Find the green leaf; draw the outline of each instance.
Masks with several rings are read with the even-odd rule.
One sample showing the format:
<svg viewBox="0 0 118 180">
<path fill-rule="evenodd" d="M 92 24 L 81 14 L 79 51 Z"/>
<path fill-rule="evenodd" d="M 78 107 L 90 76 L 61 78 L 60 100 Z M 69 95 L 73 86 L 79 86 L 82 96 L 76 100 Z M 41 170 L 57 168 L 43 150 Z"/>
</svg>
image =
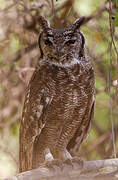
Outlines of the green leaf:
<svg viewBox="0 0 118 180">
<path fill-rule="evenodd" d="M 115 16 L 115 21 L 114 22 L 115 26 L 118 26 L 118 11 L 117 9 Z"/>
<path fill-rule="evenodd" d="M 118 7 L 118 0 L 116 0 L 116 7 Z"/>
</svg>

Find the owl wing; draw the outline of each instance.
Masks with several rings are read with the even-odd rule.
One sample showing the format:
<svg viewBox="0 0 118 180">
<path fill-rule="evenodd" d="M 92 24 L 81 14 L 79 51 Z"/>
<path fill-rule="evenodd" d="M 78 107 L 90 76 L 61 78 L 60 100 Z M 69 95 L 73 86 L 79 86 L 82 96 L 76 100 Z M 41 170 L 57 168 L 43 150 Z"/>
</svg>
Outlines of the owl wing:
<svg viewBox="0 0 118 180">
<path fill-rule="evenodd" d="M 32 169 L 32 157 L 33 145 L 36 137 L 39 136 L 39 135 L 44 127 L 46 122 L 47 112 L 47 108 L 48 108 L 50 104 L 52 99 L 51 98 L 46 96 L 45 89 L 37 88 L 37 90 L 32 88 L 35 86 L 28 88 L 27 93 L 25 99 L 24 105 L 22 118 L 20 128 L 20 153 L 19 151 L 20 172 L 26 171 L 27 170 Z M 38 89 L 38 93 L 37 91 Z"/>
<path fill-rule="evenodd" d="M 68 151 L 71 151 L 69 152 L 73 155 L 77 154 L 77 152 L 78 152 L 83 140 L 86 138 L 87 138 L 89 132 L 90 124 L 94 114 L 95 97 L 95 96 L 96 95 L 92 95 L 92 96 L 88 98 L 88 101 L 84 115 L 80 125 L 79 126 L 76 131 L 74 135 L 70 141 L 69 142 L 67 147 Z"/>
</svg>

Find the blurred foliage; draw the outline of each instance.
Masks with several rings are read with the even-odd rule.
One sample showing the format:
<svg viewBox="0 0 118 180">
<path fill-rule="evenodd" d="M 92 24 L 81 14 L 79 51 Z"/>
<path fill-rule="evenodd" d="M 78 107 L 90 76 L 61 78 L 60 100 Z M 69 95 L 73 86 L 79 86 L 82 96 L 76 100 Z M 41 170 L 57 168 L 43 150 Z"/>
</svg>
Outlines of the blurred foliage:
<svg viewBox="0 0 118 180">
<path fill-rule="evenodd" d="M 95 70 L 96 100 L 95 116 L 91 126 L 90 135 L 83 145 L 78 155 L 87 160 L 91 160 L 109 158 L 113 157 L 113 145 L 111 129 L 110 114 L 110 97 L 112 100 L 112 115 L 115 127 L 115 132 L 117 151 L 118 149 L 118 75 L 118 5 L 118 1 L 102 0 L 103 1 L 95 0 L 60 0 L 56 1 L 46 0 L 10 0 L 8 1 L 0 0 L 0 178 L 17 172 L 18 166 L 18 144 L 19 124 L 21 116 L 23 101 L 26 87 L 31 76 L 38 58 L 40 54 L 37 43 L 38 35 L 40 33 L 40 29 L 37 18 L 40 14 L 47 18 L 54 27 L 61 28 L 65 27 L 81 16 L 87 16 L 89 20 L 82 28 L 82 30 L 86 37 L 87 51 L 93 62 Z M 111 76 L 110 94 L 109 91 L 109 71 Z M 110 56 L 113 64 L 110 67 Z M 111 41 L 112 43 L 112 50 L 111 47 Z"/>
</svg>

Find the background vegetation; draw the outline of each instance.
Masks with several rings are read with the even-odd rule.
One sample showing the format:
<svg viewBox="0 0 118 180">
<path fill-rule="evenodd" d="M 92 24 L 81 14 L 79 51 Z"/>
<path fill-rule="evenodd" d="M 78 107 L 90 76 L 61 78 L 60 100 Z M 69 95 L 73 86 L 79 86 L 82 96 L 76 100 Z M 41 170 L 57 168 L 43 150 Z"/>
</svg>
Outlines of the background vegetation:
<svg viewBox="0 0 118 180">
<path fill-rule="evenodd" d="M 92 60 L 95 68 L 96 102 L 95 115 L 91 126 L 90 135 L 87 141 L 85 141 L 78 155 L 87 160 L 92 160 L 109 158 L 114 157 L 112 134 L 112 130 L 111 119 L 113 119 L 115 128 L 114 129 L 116 145 L 116 149 L 118 152 L 118 76 L 118 5 L 118 1 L 104 0 L 101 1 L 97 0 L 60 0 L 56 1 L 46 0 L 0 0 L 0 178 L 17 173 L 18 167 L 18 144 L 19 124 L 21 116 L 23 101 L 26 87 L 31 76 L 40 53 L 37 44 L 37 40 L 40 29 L 37 18 L 40 14 L 47 18 L 54 27 L 61 28 L 66 26 L 81 16 L 87 16 L 89 21 L 81 28 L 85 35 L 88 53 Z"/>
</svg>

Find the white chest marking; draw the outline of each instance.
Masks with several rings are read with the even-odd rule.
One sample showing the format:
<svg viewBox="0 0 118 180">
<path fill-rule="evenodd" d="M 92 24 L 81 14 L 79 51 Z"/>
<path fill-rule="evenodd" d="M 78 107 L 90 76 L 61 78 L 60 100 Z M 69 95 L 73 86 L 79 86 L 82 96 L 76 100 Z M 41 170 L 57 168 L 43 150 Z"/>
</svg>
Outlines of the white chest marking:
<svg viewBox="0 0 118 180">
<path fill-rule="evenodd" d="M 53 64 L 59 67 L 71 67 L 77 64 L 80 64 L 80 60 L 76 58 L 74 58 L 70 61 L 72 62 L 67 62 L 63 64 L 61 62 L 59 63 L 53 62 Z"/>
</svg>

